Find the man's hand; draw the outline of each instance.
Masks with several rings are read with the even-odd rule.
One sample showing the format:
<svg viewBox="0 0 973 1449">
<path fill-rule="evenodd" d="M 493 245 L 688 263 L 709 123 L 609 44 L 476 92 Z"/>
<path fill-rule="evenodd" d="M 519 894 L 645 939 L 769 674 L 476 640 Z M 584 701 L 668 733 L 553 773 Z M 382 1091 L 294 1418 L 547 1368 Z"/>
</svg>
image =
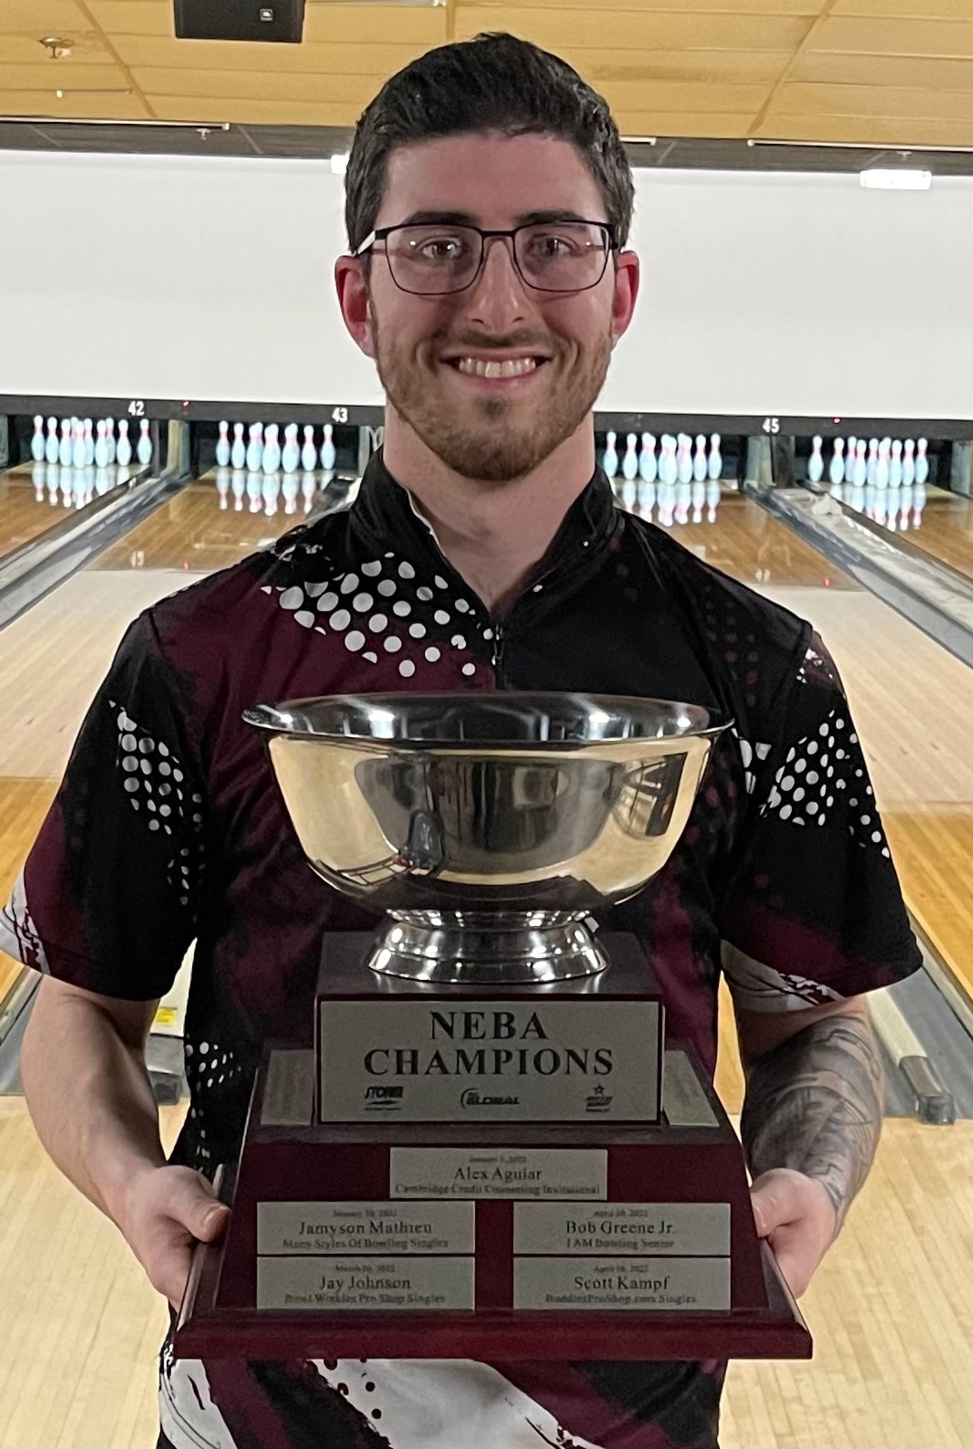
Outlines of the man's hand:
<svg viewBox="0 0 973 1449">
<path fill-rule="evenodd" d="M 161 1166 L 148 1169 L 134 1177 L 128 1188 L 118 1225 L 153 1286 L 178 1310 L 184 1293 L 196 1241 L 210 1242 L 219 1238 L 226 1229 L 230 1209 L 217 1201 L 213 1187 L 201 1174 L 187 1167 Z"/>
<path fill-rule="evenodd" d="M 758 1237 L 767 1239 L 790 1291 L 798 1299 L 805 1292 L 814 1273 L 837 1234 L 838 1220 L 833 1202 L 821 1182 L 801 1172 L 786 1168 L 767 1170 L 755 1180 L 751 1188 L 751 1198 Z"/>
</svg>

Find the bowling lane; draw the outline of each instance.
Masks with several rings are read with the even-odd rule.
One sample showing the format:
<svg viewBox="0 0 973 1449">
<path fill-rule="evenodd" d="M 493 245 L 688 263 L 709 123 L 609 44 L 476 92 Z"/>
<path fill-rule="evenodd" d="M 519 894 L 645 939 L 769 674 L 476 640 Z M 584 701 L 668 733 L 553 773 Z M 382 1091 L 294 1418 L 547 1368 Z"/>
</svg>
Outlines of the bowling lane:
<svg viewBox="0 0 973 1449">
<path fill-rule="evenodd" d="M 293 507 L 260 474 L 252 496 L 237 509 L 230 489 L 213 473 L 179 493 L 86 568 L 0 633 L 0 866 L 0 893 L 5 899 L 51 801 L 85 711 L 131 618 L 160 598 L 267 545 L 304 519 L 304 510 L 321 506 L 327 497 L 325 476 L 316 474 L 304 497 L 299 491 Z M 0 1002 L 19 974 L 21 968 L 0 952 Z"/>
<path fill-rule="evenodd" d="M 132 476 L 132 470 L 116 467 L 75 469 L 52 464 L 29 462 L 0 474 L 0 560 L 26 543 L 35 541 L 48 530 L 60 524 L 74 512 Z"/>
<path fill-rule="evenodd" d="M 870 516 L 891 531 L 904 535 L 909 544 L 925 553 L 933 562 L 942 562 L 969 578 L 973 578 L 973 501 L 942 489 L 930 487 L 922 499 L 918 489 L 887 489 L 887 497 L 872 497 Z M 908 498 L 902 496 L 911 494 L 911 513 Z"/>
</svg>

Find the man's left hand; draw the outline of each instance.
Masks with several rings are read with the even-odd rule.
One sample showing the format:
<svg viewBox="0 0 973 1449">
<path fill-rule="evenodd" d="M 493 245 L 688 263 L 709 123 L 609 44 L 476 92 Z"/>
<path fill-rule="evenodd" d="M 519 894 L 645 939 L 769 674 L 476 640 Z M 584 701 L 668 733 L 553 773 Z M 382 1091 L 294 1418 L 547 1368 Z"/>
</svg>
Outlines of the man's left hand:
<svg viewBox="0 0 973 1449">
<path fill-rule="evenodd" d="M 806 1290 L 814 1273 L 837 1234 L 838 1225 L 836 1209 L 823 1185 L 819 1181 L 793 1169 L 779 1168 L 762 1173 L 751 1186 L 751 1198 L 758 1237 L 767 1239 L 783 1276 L 795 1298 L 801 1297 Z"/>
</svg>

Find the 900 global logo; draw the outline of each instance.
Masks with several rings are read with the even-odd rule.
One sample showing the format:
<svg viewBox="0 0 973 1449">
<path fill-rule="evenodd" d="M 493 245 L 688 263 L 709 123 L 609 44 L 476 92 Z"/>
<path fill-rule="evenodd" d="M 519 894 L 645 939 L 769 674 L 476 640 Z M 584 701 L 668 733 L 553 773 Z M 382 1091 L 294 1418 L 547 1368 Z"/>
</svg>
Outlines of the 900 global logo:
<svg viewBox="0 0 973 1449">
<path fill-rule="evenodd" d="M 460 1096 L 460 1104 L 465 1108 L 507 1106 L 519 1105 L 520 1100 L 518 1096 L 508 1095 L 501 1096 L 483 1095 L 475 1088 L 466 1088 Z"/>
</svg>

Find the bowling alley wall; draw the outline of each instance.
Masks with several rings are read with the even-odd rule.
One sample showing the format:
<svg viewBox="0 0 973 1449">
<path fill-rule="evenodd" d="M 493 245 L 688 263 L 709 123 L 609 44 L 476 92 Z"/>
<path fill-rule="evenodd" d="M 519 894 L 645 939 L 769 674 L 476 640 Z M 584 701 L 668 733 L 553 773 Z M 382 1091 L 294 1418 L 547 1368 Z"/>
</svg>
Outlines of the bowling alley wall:
<svg viewBox="0 0 973 1449">
<path fill-rule="evenodd" d="M 0 152 L 0 394 L 251 400 L 290 403 L 380 404 L 376 373 L 344 334 L 332 287 L 333 258 L 344 248 L 343 181 L 323 162 Z M 614 412 L 663 412 L 973 418 L 973 178 L 936 178 L 928 193 L 861 190 L 856 175 L 659 170 L 636 172 L 637 206 L 632 243 L 642 256 L 642 291 L 632 329 L 620 345 L 599 407 Z"/>
</svg>

